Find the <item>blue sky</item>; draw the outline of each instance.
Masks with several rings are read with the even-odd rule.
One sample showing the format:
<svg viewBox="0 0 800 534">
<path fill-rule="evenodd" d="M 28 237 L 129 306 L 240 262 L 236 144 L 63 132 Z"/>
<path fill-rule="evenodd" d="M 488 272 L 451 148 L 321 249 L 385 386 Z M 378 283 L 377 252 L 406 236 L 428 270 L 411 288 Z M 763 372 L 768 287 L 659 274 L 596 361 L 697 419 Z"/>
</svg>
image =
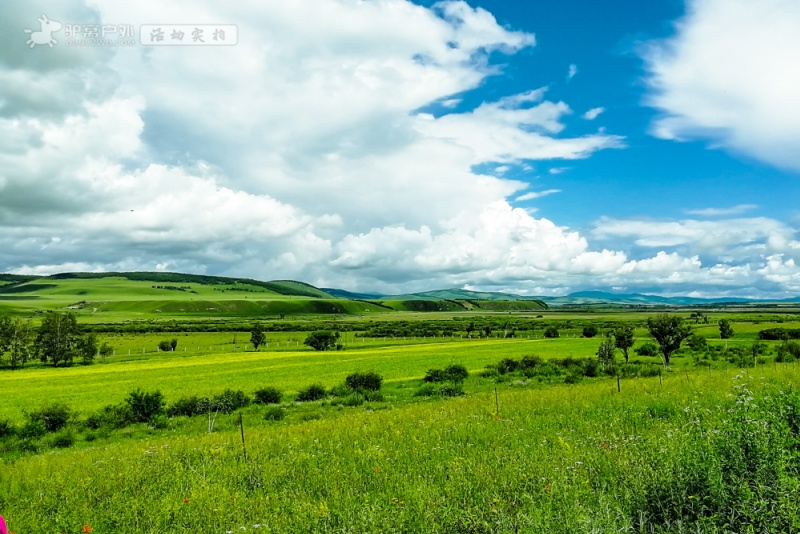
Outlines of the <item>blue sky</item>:
<svg viewBox="0 0 800 534">
<path fill-rule="evenodd" d="M 210 1 L 163 3 L 147 0 L 128 7 L 109 1 L 13 0 L 0 19 L 0 271 L 43 274 L 65 271 L 168 270 L 270 279 L 291 278 L 348 290 L 398 292 L 454 287 L 549 295 L 596 289 L 676 295 L 782 298 L 800 295 L 800 104 L 800 4 L 787 0 L 588 1 L 584 0 L 439 2 L 319 0 L 245 2 L 223 6 Z M 157 25 L 237 25 L 238 41 L 228 46 L 147 46 L 138 34 Z M 69 38 L 91 26 L 131 28 L 134 37 Z M 38 29 L 41 14 L 64 26 L 52 32 L 53 46 L 25 41 Z"/>
</svg>

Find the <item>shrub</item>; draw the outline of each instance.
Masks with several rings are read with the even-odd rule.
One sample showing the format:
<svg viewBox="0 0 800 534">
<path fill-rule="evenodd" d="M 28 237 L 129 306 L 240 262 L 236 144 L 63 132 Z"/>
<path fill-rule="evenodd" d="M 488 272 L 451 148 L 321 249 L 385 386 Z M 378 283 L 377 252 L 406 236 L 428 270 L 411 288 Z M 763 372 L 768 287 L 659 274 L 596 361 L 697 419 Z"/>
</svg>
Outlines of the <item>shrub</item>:
<svg viewBox="0 0 800 534">
<path fill-rule="evenodd" d="M 542 358 L 534 355 L 526 355 L 519 361 L 519 367 L 523 369 L 533 368 L 543 363 Z"/>
<path fill-rule="evenodd" d="M 686 345 L 694 351 L 703 351 L 707 350 L 708 346 L 706 339 L 702 335 L 695 334 L 691 336 L 686 340 Z"/>
<path fill-rule="evenodd" d="M 254 403 L 259 404 L 276 404 L 280 403 L 282 397 L 282 393 L 277 389 L 273 387 L 267 387 L 256 390 L 254 394 Z"/>
<path fill-rule="evenodd" d="M 50 439 L 50 446 L 57 448 L 66 448 L 72 446 L 75 442 L 76 439 L 74 433 L 70 429 L 64 428 L 58 432 L 53 435 Z"/>
<path fill-rule="evenodd" d="M 598 332 L 597 326 L 591 325 L 583 328 L 582 335 L 582 337 L 587 338 L 592 338 L 596 336 L 597 336 Z"/>
<path fill-rule="evenodd" d="M 582 380 L 582 376 L 579 374 L 569 373 L 565 378 L 564 382 L 566 383 L 564 384 L 574 384 L 578 383 Z"/>
<path fill-rule="evenodd" d="M 163 340 L 159 342 L 158 347 L 159 350 L 165 352 L 169 352 L 172 350 L 172 346 L 170 341 L 168 340 Z"/>
<path fill-rule="evenodd" d="M 207 413 L 210 405 L 208 398 L 200 398 L 196 396 L 192 396 L 190 397 L 184 397 L 179 399 L 167 407 L 166 412 L 167 416 L 171 417 L 182 416 L 187 416 L 189 417 L 202 414 Z"/>
<path fill-rule="evenodd" d="M 497 363 L 497 368 L 499 374 L 504 374 L 514 372 L 520 366 L 518 361 L 510 358 L 506 358 Z"/>
<path fill-rule="evenodd" d="M 320 330 L 309 333 L 304 341 L 304 345 L 308 346 L 318 351 L 324 351 L 332 349 L 335 345 L 340 336 L 338 332 L 333 332 L 325 330 Z"/>
<path fill-rule="evenodd" d="M 544 333 L 544 337 L 547 338 L 556 338 L 560 337 L 560 334 L 558 330 L 555 326 L 550 326 L 545 329 Z"/>
<path fill-rule="evenodd" d="M 442 382 L 446 380 L 444 370 L 440 369 L 429 369 L 426 373 L 425 378 L 424 376 L 423 381 L 431 383 L 436 382 Z"/>
<path fill-rule="evenodd" d="M 276 406 L 272 406 L 267 408 L 264 415 L 264 419 L 270 421 L 278 421 L 284 419 L 286 414 L 285 410 L 283 408 Z"/>
<path fill-rule="evenodd" d="M 361 390 L 378 391 L 381 387 L 383 379 L 380 375 L 374 372 L 368 372 L 364 373 L 354 373 L 346 377 L 345 384 L 353 390 Z"/>
<path fill-rule="evenodd" d="M 164 402 L 163 397 L 160 391 L 149 392 L 145 392 L 137 388 L 137 389 L 129 393 L 125 401 L 130 408 L 132 417 L 135 422 L 150 422 L 153 417 L 164 412 Z"/>
<path fill-rule="evenodd" d="M 644 357 L 652 357 L 660 355 L 660 348 L 655 343 L 651 342 L 647 342 L 633 350 L 638 355 Z"/>
<path fill-rule="evenodd" d="M 116 405 L 109 405 L 105 406 L 99 415 L 100 424 L 97 428 L 101 426 L 107 426 L 118 429 L 123 428 L 135 422 L 136 422 L 133 412 L 129 404 L 125 403 L 121 403 Z"/>
<path fill-rule="evenodd" d="M 37 420 L 30 420 L 18 430 L 18 435 L 21 440 L 29 441 L 38 439 L 44 436 L 48 432 L 42 422 Z"/>
<path fill-rule="evenodd" d="M 156 429 L 164 429 L 168 427 L 168 420 L 164 414 L 158 414 L 153 417 L 148 424 L 149 428 Z"/>
<path fill-rule="evenodd" d="M 312 384 L 299 392 L 297 397 L 297 401 L 301 402 L 314 401 L 319 400 L 324 398 L 328 395 L 324 386 L 320 384 Z"/>
<path fill-rule="evenodd" d="M 465 366 L 458 364 L 451 364 L 444 370 L 445 376 L 446 374 L 448 380 L 459 383 L 469 377 L 469 373 Z"/>
<path fill-rule="evenodd" d="M 441 386 L 439 393 L 443 396 L 447 397 L 460 396 L 464 396 L 463 388 L 461 383 L 453 383 L 453 384 Z"/>
<path fill-rule="evenodd" d="M 56 403 L 42 406 L 39 410 L 27 414 L 30 421 L 37 421 L 41 423 L 47 432 L 56 432 L 66 426 L 71 416 L 71 411 L 69 407 L 64 404 Z"/>
<path fill-rule="evenodd" d="M 11 436 L 15 434 L 15 429 L 13 425 L 7 420 L 0 420 L 0 438 Z"/>
<path fill-rule="evenodd" d="M 225 413 L 231 413 L 236 410 L 248 406 L 252 400 L 242 391 L 240 390 L 235 391 L 227 388 L 223 393 L 215 396 L 210 400 L 210 410 Z"/>
</svg>

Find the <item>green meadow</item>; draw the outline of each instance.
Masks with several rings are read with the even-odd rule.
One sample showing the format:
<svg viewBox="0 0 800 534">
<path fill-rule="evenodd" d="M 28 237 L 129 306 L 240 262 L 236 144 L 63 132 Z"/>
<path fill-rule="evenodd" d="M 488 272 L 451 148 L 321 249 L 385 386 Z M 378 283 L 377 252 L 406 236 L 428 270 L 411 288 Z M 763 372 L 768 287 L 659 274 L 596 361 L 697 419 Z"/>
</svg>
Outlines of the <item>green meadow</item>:
<svg viewBox="0 0 800 534">
<path fill-rule="evenodd" d="M 0 368 L 0 510 L 14 532 L 112 533 L 211 532 L 400 532 L 483 533 L 510 532 L 800 532 L 800 458 L 799 351 L 788 341 L 758 342 L 759 331 L 770 328 L 800 329 L 792 310 L 708 309 L 695 321 L 688 310 L 674 310 L 705 343 L 679 350 L 666 370 L 659 356 L 639 356 L 634 351 L 652 340 L 646 328 L 646 319 L 665 310 L 529 309 L 532 301 L 488 305 L 485 301 L 398 300 L 381 302 L 337 299 L 313 287 L 290 281 L 265 282 L 165 274 L 129 273 L 125 276 L 83 275 L 40 279 L 7 277 L 0 289 L 0 315 L 29 318 L 36 328 L 47 310 L 70 311 L 114 351 L 107 357 L 63 367 L 32 361 L 21 369 Z M 613 370 L 598 363 L 597 351 L 606 333 L 621 325 L 633 325 L 636 341 L 627 366 L 617 350 Z M 134 393 L 159 396 L 167 410 L 136 422 L 122 417 Z M 339 350 L 317 352 L 302 344 L 309 332 L 320 329 L 339 331 Z M 371 372 L 383 378 L 379 391 L 356 390 L 343 385 L 351 374 Z M 464 366 L 468 378 L 434 383 L 423 380 L 450 366 Z M 266 327 L 265 345 L 254 352 L 248 329 L 257 321 Z M 274 387 L 282 395 L 275 405 L 253 403 L 257 390 Z M 731 319 L 736 336 L 721 341 L 717 321 Z M 205 411 L 180 414 L 175 406 L 200 402 Z M 303 400 L 312 383 L 327 393 L 317 400 Z M 175 351 L 158 351 L 160 341 L 177 341 Z M 48 432 L 44 428 L 61 412 L 64 423 Z M 543 338 L 546 326 L 558 327 L 559 338 Z M 239 405 L 212 404 L 222 398 L 243 400 Z M 596 326 L 597 337 L 582 337 L 586 326 Z"/>
</svg>

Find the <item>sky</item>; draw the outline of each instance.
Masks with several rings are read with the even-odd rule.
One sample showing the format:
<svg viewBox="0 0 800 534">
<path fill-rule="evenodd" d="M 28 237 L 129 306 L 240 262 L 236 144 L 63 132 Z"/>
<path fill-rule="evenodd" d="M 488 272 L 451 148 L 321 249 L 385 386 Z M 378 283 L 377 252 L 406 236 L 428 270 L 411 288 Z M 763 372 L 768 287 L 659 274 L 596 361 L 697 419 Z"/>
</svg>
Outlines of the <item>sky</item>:
<svg viewBox="0 0 800 534">
<path fill-rule="evenodd" d="M 0 272 L 43 274 L 71 271 L 171 271 L 263 279 L 292 279 L 354 291 L 400 293 L 453 287 L 546 296 L 589 290 L 711 297 L 791 298 L 800 295 L 800 4 L 795 0 L 606 0 L 476 0 L 472 1 L 340 0 L 162 1 L 7 0 L 0 15 Z"/>
</svg>

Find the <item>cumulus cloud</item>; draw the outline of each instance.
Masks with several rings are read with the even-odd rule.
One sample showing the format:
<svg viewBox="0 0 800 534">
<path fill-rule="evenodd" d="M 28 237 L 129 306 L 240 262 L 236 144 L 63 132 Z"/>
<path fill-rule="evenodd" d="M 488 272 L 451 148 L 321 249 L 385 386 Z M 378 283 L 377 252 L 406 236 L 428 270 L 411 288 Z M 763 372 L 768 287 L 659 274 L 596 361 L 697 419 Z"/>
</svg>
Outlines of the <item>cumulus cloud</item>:
<svg viewBox="0 0 800 534">
<path fill-rule="evenodd" d="M 635 256 L 609 245 L 597 250 L 582 233 L 510 205 L 509 200 L 533 200 L 560 190 L 525 191 L 530 184 L 505 177 L 532 170 L 532 162 L 589 158 L 599 150 L 624 148 L 624 138 L 604 132 L 571 136 L 564 120 L 573 112 L 567 102 L 547 99 L 547 88 L 531 88 L 464 108 L 462 96 L 503 71 L 494 58 L 535 46 L 534 34 L 503 27 L 485 10 L 450 0 L 428 8 L 402 0 L 371 2 L 308 0 L 264 4 L 142 0 L 134 5 L 70 0 L 59 4 L 61 12 L 12 1 L 0 32 L 0 43 L 7 43 L 0 70 L 0 271 L 44 273 L 72 270 L 170 270 L 263 278 L 296 278 L 320 285 L 366 290 L 403 291 L 465 285 L 535 292 L 565 292 L 572 288 L 661 283 L 672 289 L 689 282 L 710 288 L 741 287 L 785 272 L 799 247 L 791 229 L 768 219 L 746 219 L 753 228 L 740 231 L 685 221 L 636 233 L 622 222 L 602 221 L 591 235 L 598 240 L 628 237 L 653 251 Z M 79 23 L 237 23 L 240 43 L 234 47 L 131 47 L 30 49 L 8 35 L 31 24 L 42 11 L 55 19 Z M 765 255 L 747 269 L 722 261 L 706 264 L 688 246 L 709 247 L 701 238 L 720 231 L 722 241 Z M 765 258 L 785 254 L 768 274 Z M 438 108 L 436 116 L 418 110 Z M 686 252 L 668 248 L 685 244 Z M 564 168 L 549 166 L 552 175 Z"/>
<path fill-rule="evenodd" d="M 663 112 L 651 127 L 654 134 L 665 139 L 705 139 L 715 146 L 721 146 L 784 168 L 800 170 L 800 110 L 795 97 L 800 93 L 800 74 L 792 66 L 800 63 L 800 4 L 789 0 L 692 0 L 687 3 L 687 15 L 677 23 L 674 37 L 645 45 L 641 50 L 649 73 L 647 80 L 651 90 L 649 104 Z"/>
</svg>

